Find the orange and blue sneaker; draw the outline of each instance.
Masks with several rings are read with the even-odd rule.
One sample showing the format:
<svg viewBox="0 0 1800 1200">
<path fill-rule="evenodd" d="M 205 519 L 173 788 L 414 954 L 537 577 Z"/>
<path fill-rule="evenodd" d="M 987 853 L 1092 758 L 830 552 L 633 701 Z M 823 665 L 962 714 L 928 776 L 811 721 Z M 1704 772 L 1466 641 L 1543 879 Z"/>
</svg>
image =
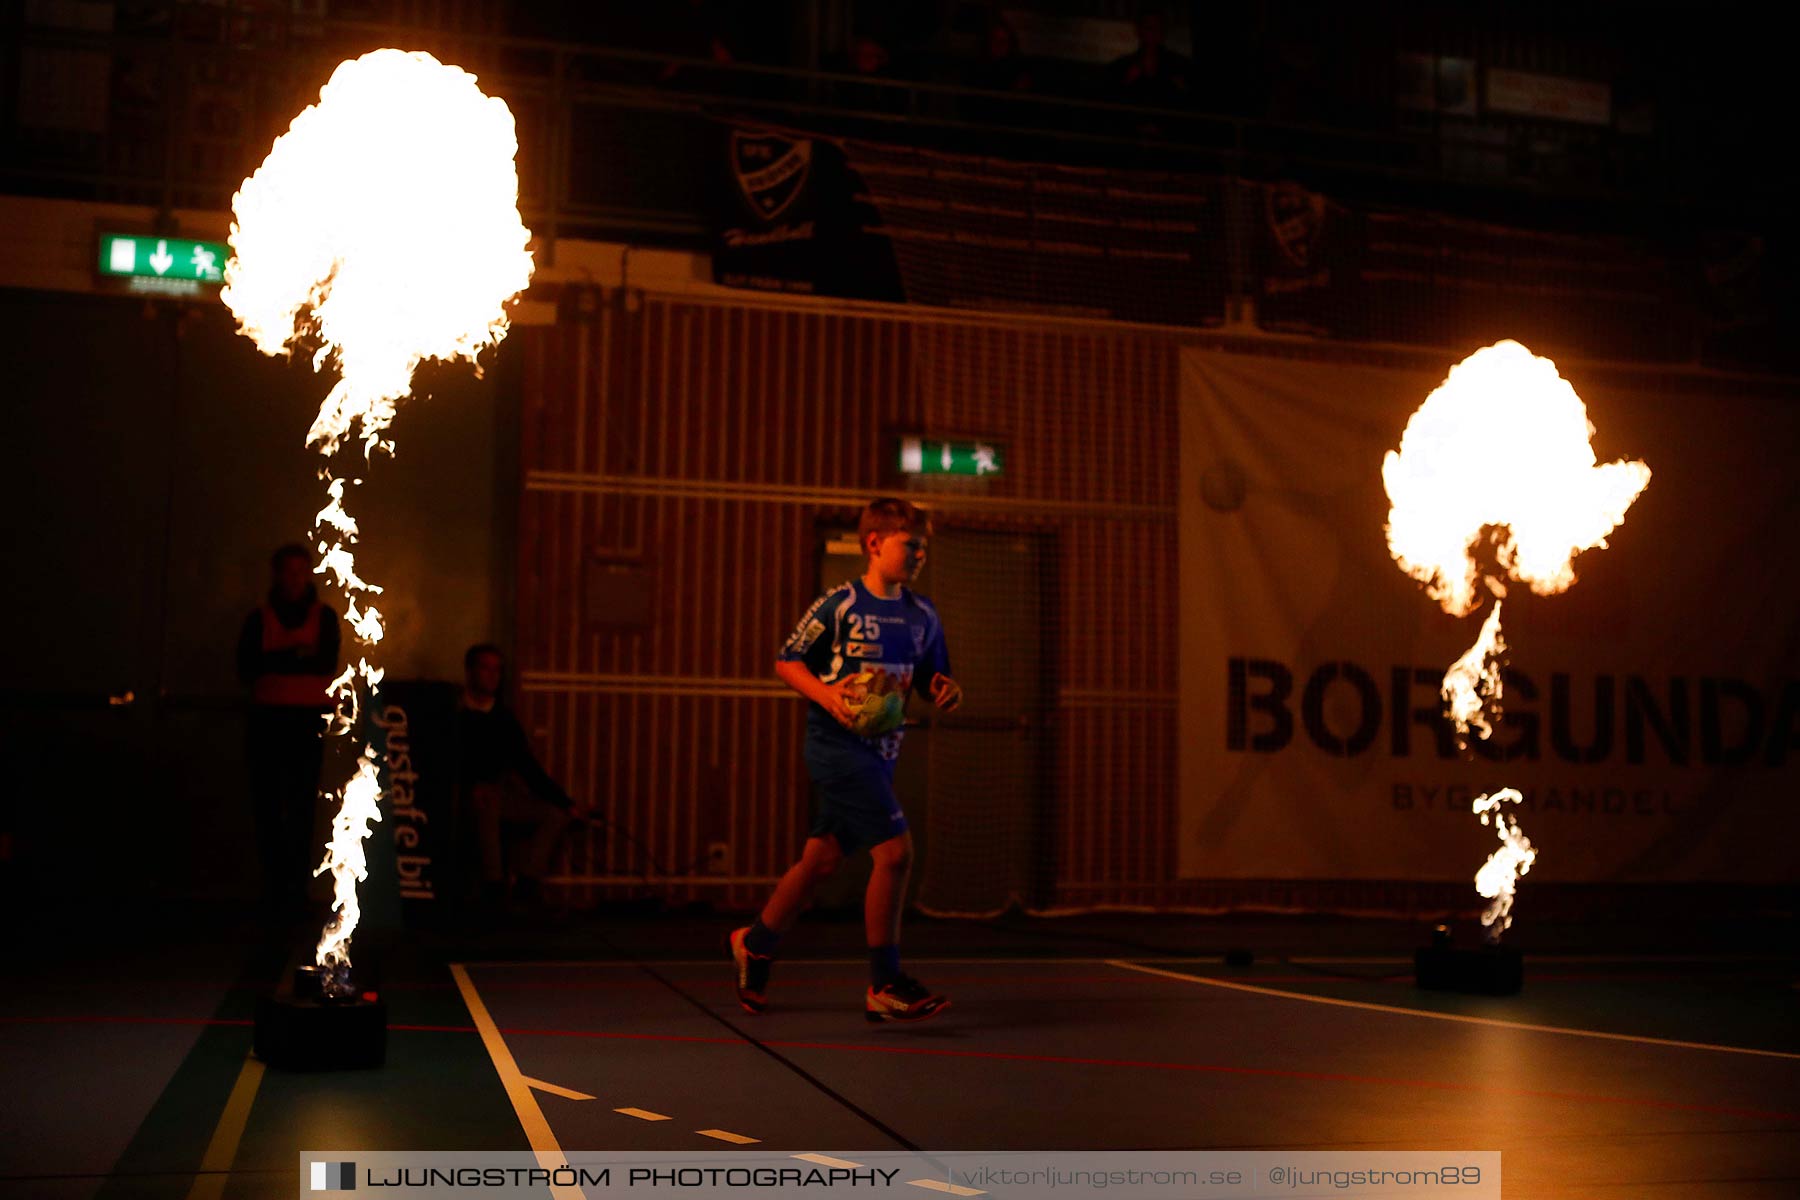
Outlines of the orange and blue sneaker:
<svg viewBox="0 0 1800 1200">
<path fill-rule="evenodd" d="M 914 1022 L 927 1019 L 951 1007 L 948 997 L 932 992 L 910 976 L 902 974 L 884 987 L 878 989 L 872 986 L 866 992 L 865 1019 L 872 1023 L 891 1021 L 900 1022 Z"/>
<path fill-rule="evenodd" d="M 750 927 L 744 927 L 731 932 L 729 943 L 734 965 L 734 983 L 737 1000 L 746 1012 L 761 1014 L 766 1008 L 765 994 L 773 957 L 752 953 L 744 943 Z"/>
</svg>

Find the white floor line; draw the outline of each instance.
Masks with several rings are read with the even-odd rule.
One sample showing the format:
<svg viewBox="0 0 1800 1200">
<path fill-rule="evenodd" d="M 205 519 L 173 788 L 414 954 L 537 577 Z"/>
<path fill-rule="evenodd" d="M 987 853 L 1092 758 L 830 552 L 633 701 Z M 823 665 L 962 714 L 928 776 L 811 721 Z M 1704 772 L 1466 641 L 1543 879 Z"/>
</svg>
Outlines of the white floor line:
<svg viewBox="0 0 1800 1200">
<path fill-rule="evenodd" d="M 1800 1061 L 1800 1053 L 1767 1050 L 1546 1025 L 1467 1015 L 1433 1012 L 1410 1008 L 1313 995 L 1170 971 L 1121 960 L 1109 960 L 1107 964 L 1117 968 L 1194 984 L 1290 1000 L 1419 1018 L 1612 1041 Z"/>
<path fill-rule="evenodd" d="M 595 1096 L 559 1086 L 542 1080 L 530 1077 L 522 1077 L 525 1083 L 532 1088 L 568 1099 L 579 1101 L 594 1101 Z"/>
<path fill-rule="evenodd" d="M 452 963 L 450 970 L 463 999 L 540 1166 L 549 1170 L 568 1167 L 567 1160 L 532 1092 L 530 1084 L 519 1069 L 504 1039 L 475 988 L 464 964 Z M 584 1193 L 578 1187 L 552 1184 L 550 1191 L 554 1200 L 585 1200 Z"/>
</svg>

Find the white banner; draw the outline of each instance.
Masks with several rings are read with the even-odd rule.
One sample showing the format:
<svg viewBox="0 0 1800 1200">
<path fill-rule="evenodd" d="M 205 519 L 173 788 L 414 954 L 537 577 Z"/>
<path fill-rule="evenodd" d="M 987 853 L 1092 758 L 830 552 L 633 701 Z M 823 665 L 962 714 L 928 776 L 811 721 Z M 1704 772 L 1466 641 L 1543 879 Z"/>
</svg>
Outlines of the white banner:
<svg viewBox="0 0 1800 1200">
<path fill-rule="evenodd" d="M 1515 586 L 1502 618 L 1509 655 L 1504 719 L 1478 753 L 1459 753 L 1442 718 L 1437 686 L 1446 667 L 1474 642 L 1485 608 L 1465 620 L 1449 617 L 1388 557 L 1381 464 L 1415 410 L 1461 354 L 1427 373 L 1188 351 L 1182 356 L 1181 663 L 1194 724 L 1181 746 L 1180 866 L 1184 878 L 1468 880 L 1498 843 L 1469 811 L 1474 796 L 1508 786 L 1526 794 L 1515 815 L 1539 853 L 1532 880 L 1778 883 L 1798 881 L 1800 676 L 1799 569 L 1792 547 L 1800 518 L 1800 405 L 1734 397 L 1723 383 L 1709 396 L 1604 390 L 1577 371 L 1563 370 L 1587 404 L 1599 460 L 1643 459 L 1654 476 L 1606 547 L 1576 557 L 1577 584 L 1565 595 L 1538 598 Z"/>
<path fill-rule="evenodd" d="M 1608 127 L 1612 122 L 1610 87 L 1607 83 L 1495 68 L 1487 71 L 1487 106 L 1492 111 L 1526 116 L 1543 117 Z"/>
</svg>

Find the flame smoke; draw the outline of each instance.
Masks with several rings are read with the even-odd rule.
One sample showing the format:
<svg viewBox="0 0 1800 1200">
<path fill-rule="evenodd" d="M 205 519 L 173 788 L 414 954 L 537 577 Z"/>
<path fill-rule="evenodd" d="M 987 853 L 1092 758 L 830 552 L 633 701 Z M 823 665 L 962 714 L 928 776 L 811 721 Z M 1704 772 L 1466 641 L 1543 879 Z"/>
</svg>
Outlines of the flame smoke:
<svg viewBox="0 0 1800 1200">
<path fill-rule="evenodd" d="M 362 440 L 365 458 L 393 444 L 383 437 L 422 360 L 470 360 L 507 334 L 506 304 L 528 285 L 532 269 L 529 236 L 517 212 L 516 134 L 505 102 L 482 94 L 473 75 L 423 53 L 383 49 L 340 64 L 314 104 L 299 115 L 233 197 L 232 256 L 221 296 L 261 353 L 280 356 L 299 343 L 313 344 L 312 367 L 335 366 L 339 375 L 307 433 L 306 444 L 330 457 L 352 435 Z M 361 916 L 355 886 L 368 875 L 363 846 L 382 797 L 375 748 L 365 744 L 354 773 L 338 793 L 340 804 L 324 859 L 314 873 L 333 875 L 335 915 L 317 945 L 315 960 L 334 974 L 349 965 L 349 943 Z M 359 575 L 354 553 L 359 524 L 344 506 L 345 480 L 322 470 L 329 502 L 315 516 L 319 574 L 331 576 L 346 599 L 345 620 L 365 646 L 382 640 L 384 618 L 366 598 L 383 590 Z M 365 657 L 330 683 L 329 733 L 353 731 L 363 704 L 357 681 L 371 693 L 384 674 Z"/>
</svg>

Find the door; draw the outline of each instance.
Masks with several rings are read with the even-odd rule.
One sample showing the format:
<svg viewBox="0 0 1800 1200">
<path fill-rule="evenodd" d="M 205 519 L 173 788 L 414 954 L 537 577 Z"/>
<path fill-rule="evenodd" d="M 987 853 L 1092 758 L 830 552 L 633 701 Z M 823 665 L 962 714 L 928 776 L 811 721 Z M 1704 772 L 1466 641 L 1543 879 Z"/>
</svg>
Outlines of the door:
<svg viewBox="0 0 1800 1200">
<path fill-rule="evenodd" d="M 937 606 L 944 622 L 953 675 L 965 690 L 964 703 L 950 715 L 920 707 L 922 727 L 914 747 L 925 768 L 922 802 L 912 809 L 918 849 L 914 903 L 924 911 L 947 915 L 995 914 L 1015 904 L 1036 908 L 1047 901 L 1054 859 L 1045 851 L 1053 844 L 1047 721 L 1054 699 L 1051 637 L 1056 613 L 1050 573 L 1049 536 L 1041 533 L 952 527 L 933 537 L 928 552 L 928 578 L 919 587 Z"/>
<path fill-rule="evenodd" d="M 945 915 L 992 915 L 1016 903 L 1035 908 L 1046 902 L 1051 886 L 1053 832 L 1047 720 L 1054 698 L 1051 630 L 1057 615 L 1051 585 L 1050 536 L 1040 533 L 950 526 L 934 532 L 915 588 L 934 602 L 944 622 L 954 678 L 964 687 L 965 702 L 954 714 L 939 713 L 920 691 L 909 708 L 908 733 L 896 773 L 895 788 L 914 835 L 917 856 L 911 884 L 911 901 L 924 911 Z M 821 529 L 820 592 L 861 574 L 864 566 L 854 530 L 834 526 Z M 868 866 L 858 861 L 819 892 L 821 906 L 859 906 Z"/>
</svg>

